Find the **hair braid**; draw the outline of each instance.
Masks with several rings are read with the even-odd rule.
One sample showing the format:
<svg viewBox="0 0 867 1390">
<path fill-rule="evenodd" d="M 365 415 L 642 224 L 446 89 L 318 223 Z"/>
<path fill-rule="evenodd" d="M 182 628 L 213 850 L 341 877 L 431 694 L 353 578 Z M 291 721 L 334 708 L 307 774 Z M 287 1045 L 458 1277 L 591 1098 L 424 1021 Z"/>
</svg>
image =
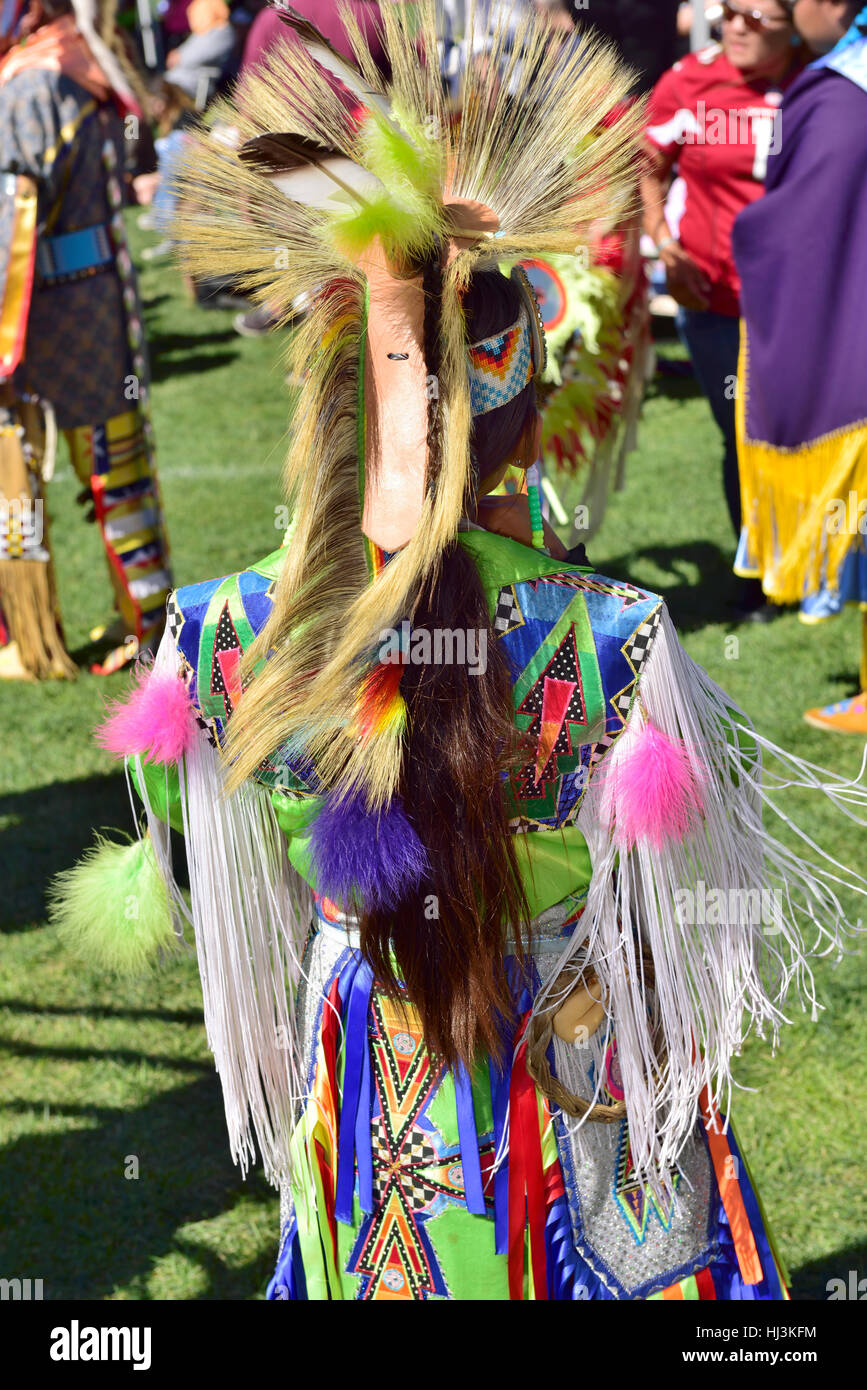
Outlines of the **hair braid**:
<svg viewBox="0 0 867 1390">
<path fill-rule="evenodd" d="M 423 274 L 423 287 L 425 300 L 423 340 L 427 379 L 427 457 L 426 488 L 429 493 L 435 492 L 442 464 L 442 414 L 439 407 L 439 380 L 442 354 L 441 331 L 443 276 L 441 261 L 438 252 L 426 262 Z"/>
<path fill-rule="evenodd" d="M 410 716 L 400 785 L 404 804 L 427 851 L 430 877 L 391 911 L 362 910 L 360 947 L 378 979 L 395 994 L 403 983 L 407 997 L 418 1010 L 427 1045 L 441 1062 L 471 1064 L 479 1046 L 498 1057 L 504 1048 L 504 1022 L 513 1014 L 504 958 L 508 950 L 521 957 L 529 932 L 529 910 L 519 870 L 502 775 L 516 760 L 511 673 L 492 628 L 486 596 L 473 560 L 456 539 L 444 550 L 437 567 L 421 585 L 412 616 L 413 634 L 427 631 L 437 652 L 436 634 L 448 630 L 475 635 L 487 658 L 483 669 L 434 660 L 425 666 L 410 662 L 404 667 L 401 686 Z M 424 347 L 428 381 L 428 487 L 435 490 L 440 467 L 443 423 L 438 390 L 443 272 L 438 260 L 427 263 L 422 277 L 425 294 Z M 525 402 L 507 419 L 501 419 L 503 454 L 513 445 L 527 407 Z M 513 306 L 499 299 L 488 310 L 506 325 Z"/>
</svg>

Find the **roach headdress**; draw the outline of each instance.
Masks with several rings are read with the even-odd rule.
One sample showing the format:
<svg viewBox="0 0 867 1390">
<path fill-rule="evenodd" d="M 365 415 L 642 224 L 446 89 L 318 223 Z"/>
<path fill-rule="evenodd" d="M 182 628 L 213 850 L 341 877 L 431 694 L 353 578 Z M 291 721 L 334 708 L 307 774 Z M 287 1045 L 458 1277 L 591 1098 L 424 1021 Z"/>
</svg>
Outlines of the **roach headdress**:
<svg viewBox="0 0 867 1390">
<path fill-rule="evenodd" d="M 315 765 L 320 782 L 339 798 L 361 795 L 372 812 L 389 805 L 399 782 L 405 721 L 398 697 L 385 709 L 367 707 L 381 634 L 407 617 L 458 528 L 472 481 L 470 442 L 473 417 L 522 390 L 542 366 L 543 338 L 531 294 L 519 320 L 498 343 L 469 344 L 461 301 L 475 268 L 538 253 L 575 251 L 594 221 L 617 219 L 630 199 L 639 115 L 600 125 L 628 91 L 629 79 L 610 47 L 584 41 L 561 44 L 532 9 L 515 24 L 507 15 L 485 31 L 486 62 L 467 64 L 456 120 L 449 115 L 440 78 L 434 3 L 382 6 L 382 38 L 391 77 L 383 78 L 350 11 L 341 13 L 355 59 L 347 62 L 297 11 L 279 8 L 290 38 L 216 110 L 213 126 L 192 138 L 180 183 L 181 211 L 175 233 L 184 267 L 196 275 L 230 274 L 248 294 L 288 322 L 298 296 L 314 290 L 312 308 L 291 342 L 291 367 L 303 381 L 293 423 L 284 483 L 296 525 L 270 621 L 246 662 L 248 688 L 233 717 L 227 747 L 236 786 L 276 749 Z M 372 404 L 390 389 L 370 344 L 373 313 L 391 295 L 393 323 L 415 291 L 423 307 L 421 268 L 434 261 L 441 272 L 442 295 L 436 379 L 422 365 L 405 373 L 406 417 L 435 391 L 441 440 L 436 477 L 426 465 L 425 430 L 419 430 L 419 511 L 413 535 L 386 566 L 374 573 L 361 523 L 366 495 L 389 443 L 371 427 Z M 477 52 L 475 10 L 468 23 L 467 53 Z"/>
</svg>

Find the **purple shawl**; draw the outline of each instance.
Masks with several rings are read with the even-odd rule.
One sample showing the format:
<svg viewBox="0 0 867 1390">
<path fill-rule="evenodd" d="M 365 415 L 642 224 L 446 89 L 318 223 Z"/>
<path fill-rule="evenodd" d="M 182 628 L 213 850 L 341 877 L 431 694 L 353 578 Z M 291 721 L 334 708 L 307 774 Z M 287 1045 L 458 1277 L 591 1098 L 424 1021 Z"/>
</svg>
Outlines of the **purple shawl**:
<svg viewBox="0 0 867 1390">
<path fill-rule="evenodd" d="M 781 150 L 770 159 L 765 196 L 742 212 L 735 225 L 733 246 L 742 284 L 742 310 L 749 338 L 746 425 L 747 439 L 791 449 L 867 420 L 867 92 L 834 70 L 808 69 L 790 88 L 783 105 Z"/>
</svg>

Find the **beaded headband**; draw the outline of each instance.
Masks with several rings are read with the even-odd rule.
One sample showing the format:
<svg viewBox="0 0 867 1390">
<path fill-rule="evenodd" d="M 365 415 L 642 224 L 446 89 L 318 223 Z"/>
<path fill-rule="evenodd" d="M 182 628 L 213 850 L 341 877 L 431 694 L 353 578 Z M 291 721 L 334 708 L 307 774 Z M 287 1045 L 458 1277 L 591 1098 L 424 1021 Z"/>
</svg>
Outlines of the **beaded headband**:
<svg viewBox="0 0 867 1390">
<path fill-rule="evenodd" d="M 510 278 L 520 289 L 523 299 L 519 318 L 511 327 L 469 346 L 469 363 L 471 414 L 475 417 L 496 409 L 517 397 L 545 367 L 547 354 L 541 313 L 530 282 L 521 267 L 514 267 Z"/>
</svg>

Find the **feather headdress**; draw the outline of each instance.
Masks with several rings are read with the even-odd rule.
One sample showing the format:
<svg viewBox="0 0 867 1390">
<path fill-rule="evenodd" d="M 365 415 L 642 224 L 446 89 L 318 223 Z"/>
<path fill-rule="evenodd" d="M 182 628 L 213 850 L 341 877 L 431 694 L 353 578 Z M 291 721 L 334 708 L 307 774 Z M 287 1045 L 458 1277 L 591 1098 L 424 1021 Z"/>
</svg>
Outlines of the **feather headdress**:
<svg viewBox="0 0 867 1390">
<path fill-rule="evenodd" d="M 583 40 L 562 45 L 531 9 L 518 20 L 501 15 L 492 32 L 471 8 L 466 52 L 476 52 L 475 31 L 485 25 L 485 63 L 467 63 L 458 121 L 450 118 L 440 80 L 434 2 L 382 5 L 383 42 L 391 77 L 381 76 L 350 10 L 341 11 L 355 59 L 349 63 L 291 7 L 280 7 L 294 41 L 275 47 L 264 68 L 244 80 L 215 113 L 214 127 L 193 137 L 180 184 L 181 212 L 175 233 L 184 266 L 195 275 L 231 274 L 251 296 L 288 320 L 294 299 L 315 287 L 313 308 L 291 343 L 292 366 L 304 382 L 293 423 L 284 484 L 297 522 L 270 621 L 248 658 L 251 683 L 233 715 L 228 744 L 232 784 L 239 783 L 278 747 L 311 757 L 320 778 L 339 797 L 362 794 L 372 812 L 392 801 L 400 775 L 403 720 L 359 717 L 358 700 L 373 667 L 382 633 L 406 617 L 458 528 L 471 482 L 468 344 L 461 299 L 477 266 L 534 254 L 576 251 L 594 221 L 616 221 L 632 198 L 639 112 L 606 127 L 601 119 L 624 99 L 631 79 L 609 47 Z M 407 279 L 432 256 L 442 264 L 441 339 L 436 383 L 442 456 L 435 476 L 426 476 L 421 514 L 411 540 L 372 578 L 361 527 L 366 471 L 377 467 L 363 403 L 375 390 L 367 339 L 367 313 L 377 284 L 368 267 L 385 262 L 396 280 Z"/>
</svg>

